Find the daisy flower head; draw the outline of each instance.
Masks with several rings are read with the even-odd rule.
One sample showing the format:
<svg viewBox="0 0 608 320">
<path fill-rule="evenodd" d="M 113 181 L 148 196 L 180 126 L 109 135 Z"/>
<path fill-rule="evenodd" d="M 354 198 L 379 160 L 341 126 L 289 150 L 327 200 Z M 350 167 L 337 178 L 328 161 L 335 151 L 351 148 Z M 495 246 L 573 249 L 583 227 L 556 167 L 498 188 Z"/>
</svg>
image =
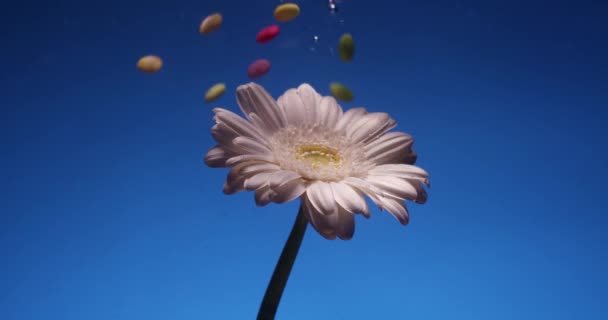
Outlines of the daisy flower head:
<svg viewBox="0 0 608 320">
<path fill-rule="evenodd" d="M 214 125 L 211 132 L 217 144 L 206 153 L 205 162 L 210 167 L 229 167 L 230 171 L 223 188 L 223 193 L 230 194 L 245 190 L 254 191 L 256 204 L 262 207 L 270 202 L 284 203 L 300 197 L 303 212 L 315 230 L 328 239 L 351 239 L 354 232 L 354 214 L 371 215 L 365 197 L 369 197 L 381 210 L 386 210 L 405 226 L 410 219 L 404 200 L 424 203 L 428 197 L 422 185 L 429 185 L 428 172 L 414 165 L 417 156 L 412 149 L 413 139 L 409 134 L 398 132 L 387 132 L 396 126 L 396 122 L 385 112 L 368 112 L 363 108 L 353 108 L 344 112 L 333 97 L 320 95 L 309 84 L 302 84 L 297 88 L 288 90 L 275 101 L 265 89 L 256 83 L 248 83 L 237 88 L 236 97 L 245 119 L 227 109 L 215 108 Z"/>
</svg>

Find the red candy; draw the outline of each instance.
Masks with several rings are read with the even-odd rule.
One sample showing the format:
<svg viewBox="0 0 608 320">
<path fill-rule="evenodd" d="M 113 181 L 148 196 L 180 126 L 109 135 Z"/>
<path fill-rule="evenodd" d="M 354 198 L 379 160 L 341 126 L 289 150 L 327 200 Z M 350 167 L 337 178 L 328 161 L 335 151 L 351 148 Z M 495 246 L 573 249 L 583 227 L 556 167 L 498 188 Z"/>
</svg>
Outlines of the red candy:
<svg viewBox="0 0 608 320">
<path fill-rule="evenodd" d="M 247 74 L 248 72 L 248 77 L 254 79 L 259 78 L 266 74 L 270 69 L 271 64 L 268 60 L 264 59 L 259 59 L 255 61 L 248 67 Z"/>
<path fill-rule="evenodd" d="M 265 43 L 270 41 L 276 37 L 279 33 L 280 29 L 278 25 L 272 25 L 262 29 L 257 35 L 256 38 L 256 42 L 261 43 Z"/>
</svg>

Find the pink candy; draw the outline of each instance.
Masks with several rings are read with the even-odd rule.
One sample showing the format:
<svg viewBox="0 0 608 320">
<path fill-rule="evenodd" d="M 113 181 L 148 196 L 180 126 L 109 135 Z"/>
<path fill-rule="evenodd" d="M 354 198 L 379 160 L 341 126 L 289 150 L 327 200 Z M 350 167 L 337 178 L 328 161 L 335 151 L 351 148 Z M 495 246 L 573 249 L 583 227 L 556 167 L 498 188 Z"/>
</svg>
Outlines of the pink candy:
<svg viewBox="0 0 608 320">
<path fill-rule="evenodd" d="M 268 60 L 264 59 L 259 59 L 255 61 L 248 67 L 247 73 L 249 78 L 254 79 L 259 78 L 266 74 L 270 69 L 271 64 Z"/>
<path fill-rule="evenodd" d="M 268 73 L 270 69 L 271 64 L 268 60 L 264 59 L 258 59 L 249 65 L 247 72 L 248 77 L 252 79 L 256 79 L 261 77 Z M 256 42 L 261 43 L 266 43 L 274 39 L 280 33 L 280 29 L 278 25 L 272 25 L 266 27 L 259 31 L 256 37 Z"/>
<path fill-rule="evenodd" d="M 277 25 L 272 25 L 262 29 L 257 35 L 255 40 L 259 43 L 266 43 L 272 40 L 279 34 L 280 30 L 279 26 Z"/>
</svg>

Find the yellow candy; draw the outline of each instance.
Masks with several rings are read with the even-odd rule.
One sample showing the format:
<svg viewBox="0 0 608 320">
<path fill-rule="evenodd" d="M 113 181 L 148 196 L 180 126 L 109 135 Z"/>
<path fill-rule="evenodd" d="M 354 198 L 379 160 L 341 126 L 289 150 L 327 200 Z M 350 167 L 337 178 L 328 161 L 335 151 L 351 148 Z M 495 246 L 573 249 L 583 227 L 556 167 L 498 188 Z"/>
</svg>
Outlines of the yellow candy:
<svg viewBox="0 0 608 320">
<path fill-rule="evenodd" d="M 283 4 L 276 7 L 274 13 L 275 19 L 280 22 L 286 22 L 290 21 L 294 19 L 299 15 L 300 9 L 298 5 L 294 3 L 285 3 L 287 4 Z"/>
<path fill-rule="evenodd" d="M 336 99 L 348 102 L 352 101 L 354 97 L 351 90 L 345 86 L 340 83 L 336 82 L 332 82 L 330 85 L 330 91 L 331 93 Z"/>
<path fill-rule="evenodd" d="M 222 23 L 223 19 L 222 15 L 219 13 L 215 13 L 206 17 L 202 22 L 199 28 L 199 32 L 206 35 L 214 32 L 219 29 Z"/>
<path fill-rule="evenodd" d="M 141 58 L 137 63 L 137 68 L 141 71 L 147 73 L 154 73 L 159 72 L 162 66 L 162 61 L 160 57 L 152 55 L 148 55 Z"/>
<path fill-rule="evenodd" d="M 226 89 L 226 87 L 224 83 L 219 83 L 214 85 L 208 89 L 205 95 L 205 101 L 207 102 L 211 102 L 217 99 L 222 95 L 223 95 Z"/>
</svg>

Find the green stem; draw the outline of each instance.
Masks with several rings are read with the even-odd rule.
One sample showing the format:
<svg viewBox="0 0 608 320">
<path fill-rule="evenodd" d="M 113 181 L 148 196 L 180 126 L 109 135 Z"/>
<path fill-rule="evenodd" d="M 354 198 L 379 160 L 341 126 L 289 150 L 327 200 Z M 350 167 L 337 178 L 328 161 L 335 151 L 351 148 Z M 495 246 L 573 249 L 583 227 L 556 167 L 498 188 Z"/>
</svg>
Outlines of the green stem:
<svg viewBox="0 0 608 320">
<path fill-rule="evenodd" d="M 257 320 L 273 320 L 280 302 L 281 297 L 290 274 L 291 270 L 296 258 L 304 235 L 308 224 L 308 222 L 304 214 L 302 206 L 301 205 L 299 211 L 288 239 L 284 247 L 280 257 L 276 265 L 271 279 L 267 288 L 257 316 Z"/>
</svg>

